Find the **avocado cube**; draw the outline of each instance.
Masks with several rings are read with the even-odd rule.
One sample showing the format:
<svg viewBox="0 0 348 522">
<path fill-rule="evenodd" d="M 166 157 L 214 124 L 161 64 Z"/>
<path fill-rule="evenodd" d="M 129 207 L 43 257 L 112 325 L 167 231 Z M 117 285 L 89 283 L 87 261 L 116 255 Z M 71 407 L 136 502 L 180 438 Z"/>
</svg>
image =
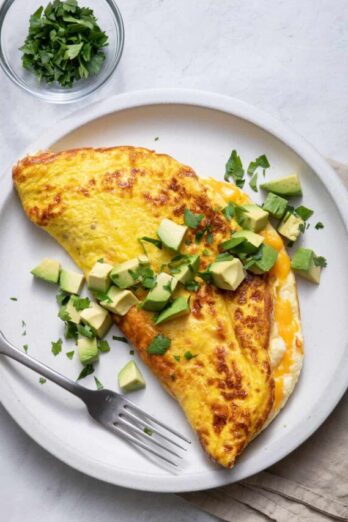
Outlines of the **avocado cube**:
<svg viewBox="0 0 348 522">
<path fill-rule="evenodd" d="M 106 334 L 112 325 L 112 321 L 109 313 L 103 308 L 96 303 L 92 302 L 90 307 L 85 309 L 81 311 L 81 321 L 85 324 L 89 325 L 95 333 L 98 338 L 103 338 Z"/>
<path fill-rule="evenodd" d="M 316 284 L 320 284 L 321 267 L 315 265 L 314 260 L 316 256 L 313 250 L 301 247 L 295 253 L 292 259 L 291 264 L 292 269 L 299 275 L 304 278 Z"/>
<path fill-rule="evenodd" d="M 111 286 L 111 287 L 107 293 L 107 299 L 100 302 L 101 306 L 113 313 L 123 316 L 127 314 L 131 307 L 139 303 L 138 299 L 136 297 L 132 292 L 128 290 L 124 290 L 120 289 L 115 286 Z"/>
<path fill-rule="evenodd" d="M 66 305 L 61 307 L 60 311 L 65 311 L 69 316 L 69 322 L 71 322 L 75 324 L 80 324 L 81 320 L 81 315 L 80 311 L 76 310 L 76 309 L 73 303 L 77 296 L 73 295 L 72 295 Z"/>
<path fill-rule="evenodd" d="M 255 274 L 262 274 L 271 270 L 275 263 L 278 257 L 278 252 L 272 247 L 268 245 L 264 244 L 261 251 L 261 258 L 256 260 L 252 261 L 250 265 L 246 265 L 248 270 Z"/>
<path fill-rule="evenodd" d="M 281 196 L 285 196 L 289 197 L 294 196 L 302 196 L 302 190 L 300 181 L 297 175 L 294 174 L 289 176 L 284 177 L 268 182 L 261 184 L 261 188 L 267 191 Z"/>
<path fill-rule="evenodd" d="M 177 318 L 190 313 L 189 298 L 179 297 L 172 302 L 170 306 L 165 309 L 160 313 L 155 322 L 156 325 L 160 324 L 172 319 Z"/>
<path fill-rule="evenodd" d="M 280 234 L 289 240 L 293 242 L 297 240 L 305 224 L 304 220 L 299 216 L 293 213 L 288 211 L 285 215 L 283 219 L 277 229 Z"/>
<path fill-rule="evenodd" d="M 269 216 L 267 212 L 257 205 L 252 204 L 248 205 L 244 205 L 241 207 L 242 211 L 240 214 L 239 223 L 242 228 L 253 231 L 254 232 L 258 232 L 265 228 L 268 222 L 268 218 Z"/>
<path fill-rule="evenodd" d="M 160 311 L 165 307 L 169 300 L 177 284 L 177 279 L 173 277 L 166 273 L 163 272 L 158 275 L 155 287 L 152 289 L 150 291 L 146 297 L 142 305 L 143 309 L 150 311 Z"/>
<path fill-rule="evenodd" d="M 173 269 L 172 268 L 172 273 L 177 280 L 184 285 L 192 281 L 198 270 L 200 261 L 200 255 L 191 255 L 185 260 L 186 261 Z"/>
<path fill-rule="evenodd" d="M 58 283 L 59 279 L 60 271 L 60 263 L 54 259 L 44 258 L 36 267 L 31 270 L 31 274 L 38 278 L 51 283 Z"/>
<path fill-rule="evenodd" d="M 83 336 L 79 336 L 77 341 L 77 345 L 80 362 L 85 365 L 90 364 L 98 360 L 99 354 L 96 338 L 90 339 Z"/>
<path fill-rule="evenodd" d="M 269 192 L 263 205 L 263 209 L 268 212 L 275 218 L 279 220 L 284 216 L 288 203 L 286 199 L 271 192 Z"/>
<path fill-rule="evenodd" d="M 146 384 L 143 376 L 136 364 L 133 360 L 127 363 L 118 373 L 118 381 L 119 385 L 123 392 L 130 392 L 139 390 L 145 388 Z"/>
<path fill-rule="evenodd" d="M 118 287 L 122 289 L 128 288 L 135 285 L 139 282 L 139 277 L 137 273 L 140 266 L 144 266 L 149 264 L 149 261 L 146 255 L 142 255 L 135 258 L 131 259 L 115 266 L 110 273 L 110 277 L 113 283 Z"/>
<path fill-rule="evenodd" d="M 182 225 L 180 225 L 171 220 L 165 218 L 161 222 L 159 227 L 157 231 L 157 235 L 165 246 L 171 250 L 178 251 L 180 248 L 184 239 L 184 237 L 189 227 Z"/>
<path fill-rule="evenodd" d="M 241 239 L 245 240 L 240 245 L 236 248 L 246 253 L 255 253 L 264 241 L 264 237 L 249 230 L 242 230 L 233 234 L 231 239 Z"/>
<path fill-rule="evenodd" d="M 216 262 L 210 266 L 210 271 L 212 275 L 214 284 L 219 288 L 226 290 L 230 290 L 234 291 L 239 286 L 246 276 L 245 271 L 241 262 L 238 258 L 233 258 L 232 260 Z"/>
<path fill-rule="evenodd" d="M 73 294 L 79 294 L 83 288 L 84 280 L 84 276 L 81 274 L 70 270 L 62 269 L 60 273 L 59 284 L 61 289 L 66 292 Z"/>
<path fill-rule="evenodd" d="M 90 290 L 95 291 L 105 292 L 109 289 L 111 285 L 110 274 L 113 266 L 107 263 L 97 262 L 93 267 L 89 274 L 87 278 L 87 285 Z"/>
</svg>

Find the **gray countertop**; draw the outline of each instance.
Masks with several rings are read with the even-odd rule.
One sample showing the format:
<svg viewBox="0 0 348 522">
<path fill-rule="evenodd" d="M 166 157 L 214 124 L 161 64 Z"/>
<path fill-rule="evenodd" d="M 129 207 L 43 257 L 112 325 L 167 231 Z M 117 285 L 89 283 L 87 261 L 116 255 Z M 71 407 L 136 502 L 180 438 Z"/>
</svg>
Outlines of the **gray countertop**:
<svg viewBox="0 0 348 522">
<path fill-rule="evenodd" d="M 126 45 L 121 63 L 110 81 L 92 97 L 77 104 L 62 106 L 48 105 L 25 94 L 0 73 L 0 163 L 2 171 L 17 158 L 23 148 L 47 127 L 52 126 L 56 120 L 99 99 L 123 92 L 154 87 L 184 87 L 215 91 L 239 98 L 271 113 L 300 133 L 326 156 L 348 163 L 347 131 L 348 111 L 347 80 L 348 74 L 348 13 L 346 0 L 295 0 L 291 1 L 271 0 L 118 0 L 123 15 L 126 32 Z M 0 407 L 1 443 L 0 491 L 1 519 L 7 522 L 65 521 L 84 522 L 132 521 L 177 522 L 214 520 L 173 495 L 150 494 L 127 490 L 99 482 L 69 468 L 44 451 L 18 428 L 4 409 Z"/>
</svg>

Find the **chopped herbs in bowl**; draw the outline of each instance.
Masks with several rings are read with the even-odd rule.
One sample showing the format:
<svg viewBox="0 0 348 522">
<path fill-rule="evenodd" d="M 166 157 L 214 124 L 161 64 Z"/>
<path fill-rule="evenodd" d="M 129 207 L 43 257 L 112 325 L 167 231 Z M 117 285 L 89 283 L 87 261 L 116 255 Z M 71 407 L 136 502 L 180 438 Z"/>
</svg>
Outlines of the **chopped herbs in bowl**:
<svg viewBox="0 0 348 522">
<path fill-rule="evenodd" d="M 124 39 L 124 29 L 121 15 L 113 0 L 104 0 L 97 2 L 90 0 L 31 0 L 24 2 L 17 0 L 5 0 L 0 9 L 0 25 L 2 52 L 0 54 L 0 64 L 8 76 L 18 85 L 37 96 L 51 102 L 62 103 L 75 101 L 93 92 L 107 80 L 115 69 L 121 57 Z"/>
<path fill-rule="evenodd" d="M 89 76 L 98 74 L 105 60 L 105 54 L 103 48 L 108 45 L 108 36 L 99 26 L 96 18 L 92 9 L 78 6 L 77 0 L 54 0 L 45 7 L 41 6 L 30 16 L 29 27 L 29 32 L 24 44 L 20 49 L 22 53 L 22 61 L 23 67 L 35 74 L 40 81 L 57 82 L 64 87 L 71 87 L 75 81 L 88 78 Z"/>
</svg>

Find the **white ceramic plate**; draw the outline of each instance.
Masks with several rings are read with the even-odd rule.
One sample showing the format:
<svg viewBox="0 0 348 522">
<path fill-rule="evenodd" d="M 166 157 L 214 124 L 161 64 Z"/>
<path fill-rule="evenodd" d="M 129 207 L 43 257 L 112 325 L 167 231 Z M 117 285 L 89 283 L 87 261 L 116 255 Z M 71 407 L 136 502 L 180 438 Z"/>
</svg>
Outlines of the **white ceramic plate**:
<svg viewBox="0 0 348 522">
<path fill-rule="evenodd" d="M 118 485 L 145 490 L 169 492 L 205 489 L 243 479 L 271 465 L 292 451 L 317 429 L 334 407 L 346 388 L 348 377 L 347 321 L 348 313 L 348 273 L 347 210 L 345 190 L 327 163 L 301 138 L 270 117 L 249 106 L 230 98 L 199 92 L 166 90 L 127 94 L 115 97 L 92 106 L 59 123 L 29 148 L 30 152 L 50 147 L 55 150 L 85 146 L 137 145 L 168 153 L 193 167 L 200 176 L 213 176 L 222 180 L 226 160 L 232 148 L 236 148 L 246 163 L 265 152 L 272 164 L 268 179 L 296 171 L 300 174 L 305 196 L 304 203 L 315 210 L 311 228 L 305 234 L 304 242 L 328 259 L 328 264 L 319 287 L 299 281 L 299 289 L 304 331 L 306 356 L 301 378 L 289 403 L 271 426 L 250 445 L 233 470 L 223 470 L 208 462 L 179 408 L 140 361 L 147 383 L 146 390 L 133 394 L 132 399 L 140 405 L 192 438 L 193 444 L 182 472 L 175 476 L 153 464 L 125 443 L 104 430 L 91 420 L 80 402 L 52 383 L 40 385 L 36 374 L 14 362 L 1 358 L 0 373 L 1 398 L 5 407 L 26 432 L 42 446 L 68 464 L 90 475 Z M 18 346 L 28 343 L 30 354 L 74 379 L 81 369 L 77 360 L 70 361 L 63 353 L 55 357 L 50 353 L 50 342 L 62 336 L 62 323 L 56 318 L 55 288 L 33 280 L 29 271 L 44 255 L 59 258 L 66 266 L 73 266 L 67 255 L 43 231 L 36 228 L 26 219 L 11 186 L 10 172 L 2 180 L 0 194 L 0 290 L 1 327 L 9 338 Z M 106 386 L 116 390 L 117 371 L 131 358 L 127 344 L 112 341 L 112 352 L 102 357 L 95 373 Z M 319 220 L 325 224 L 324 230 L 316 231 L 313 226 Z M 82 382 L 94 388 L 93 376 Z M 64 352 L 74 349 L 72 345 L 65 341 Z M 9 300 L 11 296 L 17 297 L 18 301 Z"/>
</svg>

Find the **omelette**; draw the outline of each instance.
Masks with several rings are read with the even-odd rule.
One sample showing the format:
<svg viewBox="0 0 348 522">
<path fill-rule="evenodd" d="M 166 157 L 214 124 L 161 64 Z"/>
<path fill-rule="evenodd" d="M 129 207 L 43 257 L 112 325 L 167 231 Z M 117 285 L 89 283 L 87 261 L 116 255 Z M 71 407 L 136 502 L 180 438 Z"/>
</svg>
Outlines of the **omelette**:
<svg viewBox="0 0 348 522">
<path fill-rule="evenodd" d="M 249 274 L 234 292 L 219 289 L 208 282 L 202 282 L 198 291 L 176 290 L 177 295 L 190 294 L 191 314 L 155 326 L 152 313 L 134 305 L 124 317 L 114 315 L 113 319 L 137 350 L 140 356 L 166 389 L 179 403 L 209 457 L 229 469 L 247 445 L 275 416 L 284 405 L 294 388 L 300 372 L 303 356 L 303 343 L 295 280 L 283 242 L 269 223 L 262 233 L 264 242 L 279 251 L 277 261 L 269 273 L 264 275 Z M 200 179 L 193 170 L 167 155 L 142 148 L 124 146 L 111 148 L 84 148 L 55 153 L 47 151 L 23 158 L 13 169 L 13 179 L 25 213 L 32 222 L 47 231 L 70 255 L 86 276 L 100 257 L 113 266 L 145 253 L 138 239 L 144 236 L 155 238 L 159 224 L 164 217 L 182 225 L 185 208 L 204 217 L 200 225 L 201 242 L 195 241 L 196 230 L 189 229 L 181 253 L 190 255 L 200 254 L 200 272 L 207 268 L 219 252 L 219 244 L 228 239 L 239 226 L 235 221 L 226 219 L 221 210 L 230 202 L 240 205 L 249 201 L 249 197 L 234 185 L 212 179 Z M 145 247 L 153 269 L 157 273 L 173 258 L 169 251 L 150 244 Z M 148 354 L 148 345 L 159 333 L 171 339 L 170 348 L 161 356 Z M 138 299 L 144 299 L 145 291 L 140 288 L 136 290 Z M 190 358 L 184 357 L 187 352 L 194 355 Z"/>
</svg>

